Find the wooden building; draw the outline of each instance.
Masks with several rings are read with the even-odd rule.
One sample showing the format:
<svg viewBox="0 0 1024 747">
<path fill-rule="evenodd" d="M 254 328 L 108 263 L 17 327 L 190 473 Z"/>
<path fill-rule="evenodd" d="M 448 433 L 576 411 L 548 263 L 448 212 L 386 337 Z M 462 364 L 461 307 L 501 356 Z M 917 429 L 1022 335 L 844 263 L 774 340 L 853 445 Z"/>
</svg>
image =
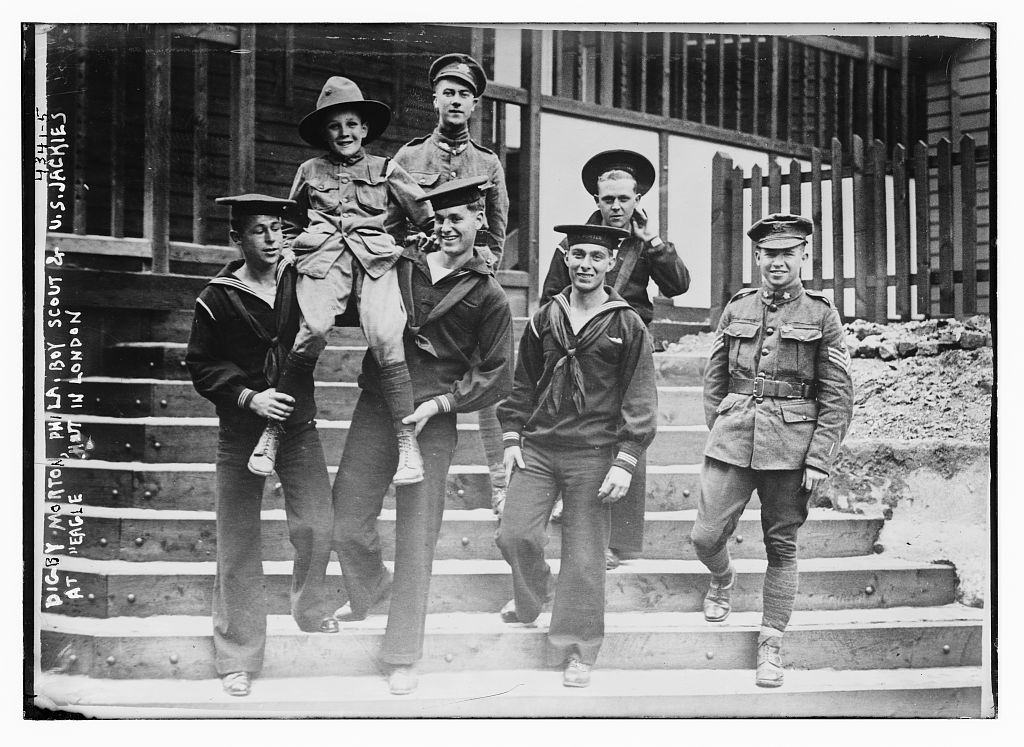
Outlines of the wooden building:
<svg viewBox="0 0 1024 747">
<path fill-rule="evenodd" d="M 475 138 L 498 153 L 506 165 L 511 199 L 509 242 L 501 276 L 519 315 L 533 305 L 556 240 L 552 224 L 583 219 L 594 206 L 579 184 L 579 169 L 588 154 L 611 147 L 629 147 L 645 153 L 659 168 L 659 184 L 644 202 L 662 232 L 675 242 L 695 277 L 692 291 L 675 301 L 695 319 L 705 318 L 712 304 L 711 161 L 720 150 L 747 167 L 793 158 L 807 167 L 817 147 L 829 165 L 829 144 L 836 138 L 849 155 L 854 136 L 867 143 L 936 145 L 969 132 L 978 146 L 976 227 L 977 309 L 988 310 L 989 236 L 988 175 L 992 153 L 990 39 L 988 27 L 956 27 L 957 36 L 826 37 L 741 33 L 691 33 L 683 26 L 527 28 L 389 24 L 88 25 L 54 25 L 47 33 L 48 107 L 68 114 L 72 146 L 64 165 L 73 178 L 73 206 L 48 239 L 89 267 L 210 274 L 226 255 L 226 215 L 212 203 L 214 195 L 251 190 L 285 195 L 297 165 L 314 153 L 297 137 L 297 122 L 312 109 L 324 79 L 334 74 L 354 78 L 367 96 L 388 102 L 395 110 L 390 128 L 370 149 L 386 155 L 435 124 L 426 73 L 431 60 L 447 51 L 467 51 L 482 61 L 491 83 L 473 121 Z M 928 252 L 940 255 L 941 180 L 933 177 Z M 962 269 L 962 209 L 952 235 L 956 266 Z M 918 313 L 952 313 L 948 305 Z"/>
</svg>

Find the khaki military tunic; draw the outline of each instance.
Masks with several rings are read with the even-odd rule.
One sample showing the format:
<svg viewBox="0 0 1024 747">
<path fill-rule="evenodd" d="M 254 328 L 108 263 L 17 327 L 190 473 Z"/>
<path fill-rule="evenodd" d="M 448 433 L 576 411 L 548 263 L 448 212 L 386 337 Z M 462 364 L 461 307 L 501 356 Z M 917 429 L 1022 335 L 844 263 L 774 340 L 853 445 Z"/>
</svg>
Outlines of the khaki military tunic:
<svg viewBox="0 0 1024 747">
<path fill-rule="evenodd" d="M 706 421 L 711 431 L 703 454 L 726 463 L 758 470 L 792 470 L 810 466 L 828 474 L 852 418 L 853 392 L 849 357 L 839 316 L 826 296 L 798 285 L 782 293 L 765 287 L 737 292 L 723 311 L 705 374 L 704 404 Z"/>
</svg>

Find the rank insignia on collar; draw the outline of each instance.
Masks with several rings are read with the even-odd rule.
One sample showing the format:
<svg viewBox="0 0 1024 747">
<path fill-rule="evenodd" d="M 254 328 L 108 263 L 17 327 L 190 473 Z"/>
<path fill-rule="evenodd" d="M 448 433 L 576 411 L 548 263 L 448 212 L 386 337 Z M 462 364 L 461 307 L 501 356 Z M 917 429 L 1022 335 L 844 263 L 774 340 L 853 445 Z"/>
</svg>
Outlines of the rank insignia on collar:
<svg viewBox="0 0 1024 747">
<path fill-rule="evenodd" d="M 789 292 L 784 292 L 781 297 L 785 300 L 789 300 L 791 297 L 791 293 Z"/>
<path fill-rule="evenodd" d="M 770 291 L 764 291 L 763 293 L 763 297 L 766 298 L 770 298 L 772 294 Z"/>
</svg>

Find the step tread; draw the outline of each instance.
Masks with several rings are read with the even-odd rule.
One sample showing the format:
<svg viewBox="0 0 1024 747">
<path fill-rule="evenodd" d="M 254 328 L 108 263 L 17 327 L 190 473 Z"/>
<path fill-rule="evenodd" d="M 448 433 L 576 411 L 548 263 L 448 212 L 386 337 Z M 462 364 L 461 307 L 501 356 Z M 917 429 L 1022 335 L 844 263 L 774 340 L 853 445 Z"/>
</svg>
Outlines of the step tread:
<svg viewBox="0 0 1024 747">
<path fill-rule="evenodd" d="M 257 678 L 250 696 L 239 700 L 223 693 L 218 680 L 101 680 L 79 675 L 43 674 L 36 678 L 36 691 L 58 704 L 152 706 L 168 704 L 177 707 L 245 709 L 267 717 L 263 704 L 279 704 L 319 711 L 329 708 L 331 704 L 380 708 L 383 713 L 431 716 L 434 708 L 457 712 L 459 704 L 472 704 L 507 713 L 501 706 L 522 700 L 555 699 L 562 704 L 615 699 L 614 713 L 633 713 L 633 704 L 641 708 L 652 700 L 755 696 L 782 700 L 794 694 L 982 688 L 985 675 L 982 667 L 954 667 L 946 668 L 881 670 L 787 670 L 785 686 L 773 691 L 755 687 L 750 670 L 631 670 L 595 669 L 590 688 L 564 688 L 556 670 L 495 670 L 489 671 L 424 673 L 419 676 L 419 689 L 401 698 L 389 695 L 383 676 Z"/>
<path fill-rule="evenodd" d="M 910 627 L 980 625 L 987 618 L 984 610 L 953 603 L 934 607 L 900 607 L 875 609 L 795 610 L 788 630 L 832 630 L 840 628 Z M 114 637 L 139 637 L 150 638 L 212 635 L 210 615 L 162 615 L 143 618 L 135 617 L 91 618 L 42 613 L 40 623 L 41 630 L 69 634 Z M 536 627 L 504 624 L 495 612 L 430 613 L 426 619 L 426 634 L 478 634 L 497 633 L 515 635 L 544 633 L 550 622 L 550 612 L 541 613 Z M 635 612 L 608 612 L 605 616 L 606 635 L 618 633 L 673 631 L 683 633 L 712 631 L 700 612 Z M 758 610 L 734 612 L 725 622 L 712 626 L 715 631 L 746 632 L 760 628 L 761 614 Z M 309 635 L 300 631 L 290 615 L 267 615 L 267 631 L 270 636 Z M 344 631 L 383 633 L 387 622 L 387 614 L 371 614 L 364 621 L 344 623 Z"/>
<path fill-rule="evenodd" d="M 66 571 L 114 575 L 139 576 L 214 575 L 216 567 L 215 561 L 154 561 L 138 562 L 119 560 L 95 560 L 79 557 L 63 557 L 60 567 Z M 892 558 L 881 555 L 865 555 L 839 558 L 810 558 L 801 560 L 801 573 L 840 573 L 854 571 L 872 571 L 877 572 L 946 569 L 953 573 L 953 566 Z M 707 574 L 705 566 L 698 560 L 656 559 L 637 559 L 625 562 L 618 569 L 607 571 L 609 575 L 655 574 Z M 510 575 L 510 568 L 504 560 L 471 559 L 434 560 L 432 575 L 470 576 L 475 575 Z M 755 559 L 734 559 L 734 566 L 739 574 L 763 573 L 767 561 Z M 263 561 L 264 575 L 292 575 L 292 561 Z M 554 574 L 558 572 L 560 560 L 550 558 L 548 562 Z M 328 571 L 329 575 L 341 575 L 336 563 L 332 563 Z M 393 561 L 385 561 L 385 566 L 393 567 Z"/>
<path fill-rule="evenodd" d="M 166 510 L 82 505 L 81 515 L 88 517 L 118 519 L 132 519 L 156 521 L 213 521 L 216 517 L 216 511 L 192 510 Z M 847 514 L 827 508 L 810 508 L 807 522 L 846 522 L 851 524 L 877 522 L 881 517 L 864 514 Z M 497 519 L 491 509 L 485 508 L 470 509 L 445 509 L 443 518 L 447 522 L 473 522 L 492 523 Z M 675 511 L 646 511 L 645 516 L 647 521 L 683 523 L 696 521 L 697 509 L 687 509 Z M 260 512 L 261 520 L 267 522 L 286 522 L 286 511 L 282 509 L 268 509 Z M 759 509 L 746 508 L 741 517 L 741 522 L 759 522 L 761 514 Z M 395 522 L 396 509 L 383 509 L 378 516 L 379 521 Z"/>
</svg>

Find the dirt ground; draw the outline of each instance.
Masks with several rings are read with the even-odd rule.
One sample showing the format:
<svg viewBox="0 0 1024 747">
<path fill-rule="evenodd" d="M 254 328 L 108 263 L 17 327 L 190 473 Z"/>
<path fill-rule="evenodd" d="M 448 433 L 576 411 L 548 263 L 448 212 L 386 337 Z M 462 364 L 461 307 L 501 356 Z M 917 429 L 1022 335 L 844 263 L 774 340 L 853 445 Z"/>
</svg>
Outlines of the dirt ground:
<svg viewBox="0 0 1024 747">
<path fill-rule="evenodd" d="M 931 357 L 912 357 L 885 361 L 878 358 L 856 358 L 852 360 L 855 389 L 855 412 L 848 439 L 871 438 L 909 440 L 939 438 L 964 440 L 979 443 L 988 443 L 992 426 L 993 351 L 990 346 L 972 350 L 953 349 Z M 668 347 L 669 353 L 707 353 L 715 336 L 710 332 L 685 337 Z"/>
</svg>

